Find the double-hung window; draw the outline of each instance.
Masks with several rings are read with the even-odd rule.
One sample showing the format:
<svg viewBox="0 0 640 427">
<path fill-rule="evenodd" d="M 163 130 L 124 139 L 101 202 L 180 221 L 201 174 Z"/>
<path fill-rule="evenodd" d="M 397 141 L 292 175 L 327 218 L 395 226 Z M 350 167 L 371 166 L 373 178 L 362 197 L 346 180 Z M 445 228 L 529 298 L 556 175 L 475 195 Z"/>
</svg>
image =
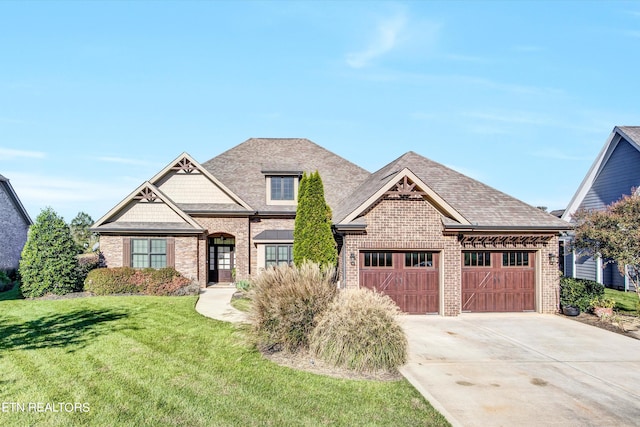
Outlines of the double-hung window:
<svg viewBox="0 0 640 427">
<path fill-rule="evenodd" d="M 284 265 L 289 265 L 293 263 L 293 244 L 281 244 L 279 245 L 265 245 L 265 267 Z"/>
<path fill-rule="evenodd" d="M 131 266 L 134 268 L 163 268 L 167 266 L 167 243 L 166 239 L 131 239 Z"/>
<path fill-rule="evenodd" d="M 271 201 L 295 201 L 295 185 L 296 177 L 292 176 L 270 176 L 271 184 Z"/>
</svg>

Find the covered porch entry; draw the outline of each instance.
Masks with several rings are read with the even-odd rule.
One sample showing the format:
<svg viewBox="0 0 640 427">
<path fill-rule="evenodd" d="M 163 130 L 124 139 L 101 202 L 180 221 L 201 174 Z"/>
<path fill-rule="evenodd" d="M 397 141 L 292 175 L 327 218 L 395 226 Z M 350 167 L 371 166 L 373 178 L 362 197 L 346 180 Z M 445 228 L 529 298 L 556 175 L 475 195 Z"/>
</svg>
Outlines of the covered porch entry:
<svg viewBox="0 0 640 427">
<path fill-rule="evenodd" d="M 234 278 L 235 261 L 235 236 L 223 233 L 208 236 L 208 263 L 209 267 L 208 276 L 208 283 L 228 283 L 233 282 Z"/>
</svg>

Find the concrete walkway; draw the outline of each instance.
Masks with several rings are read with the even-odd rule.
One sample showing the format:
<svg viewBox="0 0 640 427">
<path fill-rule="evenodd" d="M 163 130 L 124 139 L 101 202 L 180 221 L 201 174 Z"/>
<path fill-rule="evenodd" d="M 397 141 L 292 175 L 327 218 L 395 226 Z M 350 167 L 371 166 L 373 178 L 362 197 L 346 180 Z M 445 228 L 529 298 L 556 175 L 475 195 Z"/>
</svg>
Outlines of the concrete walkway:
<svg viewBox="0 0 640 427">
<path fill-rule="evenodd" d="M 518 314 L 466 314 L 453 318 L 434 316 L 402 316 L 402 323 L 409 339 L 409 360 L 400 372 L 455 426 L 640 426 L 640 341 L 558 316 L 522 313 Z"/>
<path fill-rule="evenodd" d="M 215 285 L 205 289 L 201 289 L 199 298 L 196 304 L 195 308 L 197 312 L 207 317 L 223 321 L 237 323 L 242 322 L 246 322 L 247 318 L 246 314 L 234 308 L 230 303 L 233 295 L 238 290 L 233 287 L 216 287 Z"/>
</svg>

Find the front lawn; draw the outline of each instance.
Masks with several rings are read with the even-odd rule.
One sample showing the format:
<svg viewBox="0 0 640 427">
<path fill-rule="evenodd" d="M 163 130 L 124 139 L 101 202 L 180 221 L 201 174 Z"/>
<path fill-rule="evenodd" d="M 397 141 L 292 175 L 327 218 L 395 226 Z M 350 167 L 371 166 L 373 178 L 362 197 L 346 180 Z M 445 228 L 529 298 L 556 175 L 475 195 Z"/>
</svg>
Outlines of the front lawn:
<svg viewBox="0 0 640 427">
<path fill-rule="evenodd" d="M 638 296 L 636 292 L 628 292 L 620 291 L 608 288 L 605 288 L 605 297 L 612 298 L 616 301 L 615 310 L 622 312 L 626 314 L 637 314 L 637 305 L 639 300 Z"/>
<path fill-rule="evenodd" d="M 255 350 L 243 344 L 242 333 L 229 324 L 202 317 L 194 311 L 196 297 L 106 297 L 45 301 L 14 300 L 0 302 L 0 426 L 44 425 L 49 426 L 91 425 L 96 426 L 151 426 L 174 425 L 188 426 L 391 425 L 448 425 L 445 419 L 438 413 L 405 381 L 384 382 L 344 380 L 315 375 L 278 366 L 266 360 Z M 37 408 L 45 412 L 27 411 L 39 402 Z"/>
</svg>

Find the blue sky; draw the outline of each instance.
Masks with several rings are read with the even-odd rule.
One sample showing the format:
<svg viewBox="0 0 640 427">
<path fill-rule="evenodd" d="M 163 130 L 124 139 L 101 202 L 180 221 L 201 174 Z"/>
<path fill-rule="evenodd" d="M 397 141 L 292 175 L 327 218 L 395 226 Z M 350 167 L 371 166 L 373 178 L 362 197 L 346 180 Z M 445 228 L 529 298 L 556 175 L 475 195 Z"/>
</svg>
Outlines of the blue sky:
<svg viewBox="0 0 640 427">
<path fill-rule="evenodd" d="M 111 2 L 1 1 L 0 12 L 0 173 L 10 179 L 32 218 L 49 205 L 69 221 L 81 210 L 97 219 L 185 150 L 202 163 L 251 137 L 306 137 L 373 172 L 409 150 L 444 164 L 533 205 L 564 209 L 615 125 L 640 125 L 638 96 L 640 87 L 640 2 L 434 2 L 206 2 L 167 1 Z"/>
</svg>

